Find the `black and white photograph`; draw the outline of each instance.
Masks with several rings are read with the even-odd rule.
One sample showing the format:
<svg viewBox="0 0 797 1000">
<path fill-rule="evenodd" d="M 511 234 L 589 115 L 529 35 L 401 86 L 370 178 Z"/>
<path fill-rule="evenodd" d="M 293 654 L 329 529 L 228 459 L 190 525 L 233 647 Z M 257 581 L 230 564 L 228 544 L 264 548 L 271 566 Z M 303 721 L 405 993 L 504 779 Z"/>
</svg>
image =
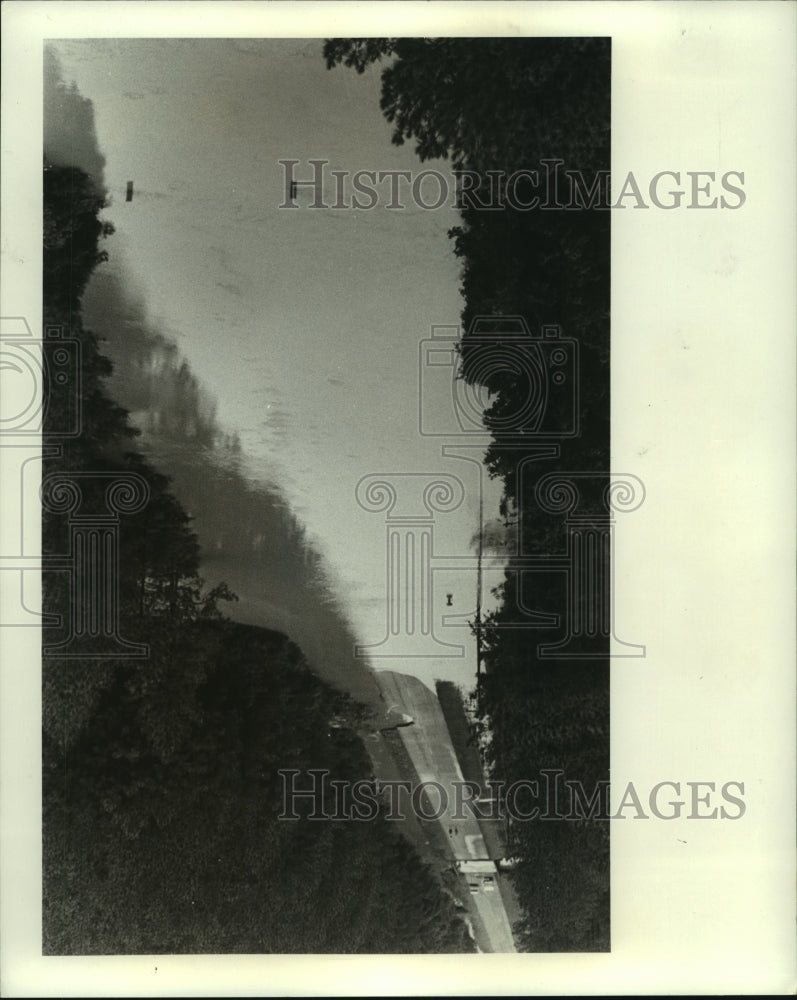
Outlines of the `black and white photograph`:
<svg viewBox="0 0 797 1000">
<path fill-rule="evenodd" d="M 2 960 L 3 995 L 416 994 L 792 993 L 795 987 L 794 654 L 795 6 L 790 4 L 628 3 L 60 3 L 4 6 L 2 383 Z"/>
</svg>

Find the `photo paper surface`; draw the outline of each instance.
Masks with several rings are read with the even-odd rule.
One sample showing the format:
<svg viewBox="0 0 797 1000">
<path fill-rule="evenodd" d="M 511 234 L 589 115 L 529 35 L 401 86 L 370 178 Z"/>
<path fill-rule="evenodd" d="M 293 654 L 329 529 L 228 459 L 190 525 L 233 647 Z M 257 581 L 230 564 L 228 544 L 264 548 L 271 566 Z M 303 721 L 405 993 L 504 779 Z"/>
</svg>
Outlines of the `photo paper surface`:
<svg viewBox="0 0 797 1000">
<path fill-rule="evenodd" d="M 232 993 L 790 992 L 793 987 L 793 632 L 787 598 L 785 538 L 793 536 L 794 191 L 792 6 L 753 5 L 578 5 L 62 5 L 7 6 L 6 119 L 3 310 L 3 967 L 10 995 Z M 298 9 L 318 17 L 311 38 Z"/>
</svg>

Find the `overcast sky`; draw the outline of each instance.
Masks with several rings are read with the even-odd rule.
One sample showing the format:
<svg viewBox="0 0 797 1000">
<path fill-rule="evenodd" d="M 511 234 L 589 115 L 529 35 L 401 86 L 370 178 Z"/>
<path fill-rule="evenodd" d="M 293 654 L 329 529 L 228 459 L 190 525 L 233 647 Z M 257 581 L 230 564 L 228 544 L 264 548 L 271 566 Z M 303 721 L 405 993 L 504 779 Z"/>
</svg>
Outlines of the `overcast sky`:
<svg viewBox="0 0 797 1000">
<path fill-rule="evenodd" d="M 108 246 L 113 263 L 142 294 L 153 323 L 174 339 L 203 384 L 218 400 L 218 420 L 225 430 L 238 432 L 252 477 L 277 483 L 323 553 L 361 642 L 378 642 L 385 633 L 385 515 L 361 511 L 353 497 L 357 482 L 368 473 L 448 472 L 463 478 L 466 498 L 457 513 L 436 516 L 436 551 L 465 557 L 477 523 L 477 470 L 473 465 L 441 457 L 442 438 L 423 438 L 418 431 L 419 345 L 434 324 L 456 324 L 460 318 L 459 267 L 445 233 L 460 220 L 452 207 L 427 212 L 408 201 L 405 211 L 389 211 L 383 203 L 370 211 L 279 210 L 286 187 L 281 158 L 300 160 L 295 176 L 309 177 L 311 157 L 329 160 L 328 170 L 447 169 L 444 163 L 421 165 L 409 144 L 398 148 L 390 143 L 391 127 L 379 112 L 379 70 L 325 69 L 321 40 L 73 40 L 55 43 L 65 79 L 93 102 L 98 145 L 105 158 L 105 179 L 112 205 L 104 212 L 117 229 Z M 465 642 L 465 660 L 374 660 L 374 666 L 413 672 L 428 681 L 437 676 L 470 682 L 475 663 L 468 629 L 448 630 L 445 640 Z M 437 616 L 448 592 L 454 593 L 454 612 L 472 612 L 475 583 L 472 574 L 437 574 Z M 451 413 L 451 383 L 442 373 L 432 404 L 441 421 Z M 132 204 L 123 197 L 128 179 L 136 186 Z M 311 192 L 302 191 L 296 201 L 307 207 Z"/>
</svg>

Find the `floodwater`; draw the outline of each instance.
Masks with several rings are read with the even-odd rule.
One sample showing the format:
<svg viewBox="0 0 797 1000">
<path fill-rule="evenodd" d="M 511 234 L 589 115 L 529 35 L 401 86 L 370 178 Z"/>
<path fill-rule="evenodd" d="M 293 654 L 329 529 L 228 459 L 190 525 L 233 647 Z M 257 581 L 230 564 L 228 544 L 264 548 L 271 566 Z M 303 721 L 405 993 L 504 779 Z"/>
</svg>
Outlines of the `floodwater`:
<svg viewBox="0 0 797 1000">
<path fill-rule="evenodd" d="M 281 631 L 299 646 L 321 677 L 382 712 L 384 706 L 371 669 L 403 669 L 433 685 L 436 676 L 471 687 L 475 656 L 468 621 L 475 604 L 475 573 L 457 569 L 436 574 L 434 599 L 441 613 L 459 614 L 460 625 L 440 632 L 448 647 L 436 646 L 441 656 L 382 658 L 383 650 L 372 650 L 370 659 L 354 648 L 379 642 L 386 630 L 384 523 L 356 506 L 353 496 L 357 475 L 352 474 L 349 506 L 339 505 L 362 525 L 358 548 L 351 544 L 343 570 L 323 549 L 324 540 L 308 535 L 295 485 L 290 492 L 282 487 L 287 450 L 275 451 L 275 465 L 262 460 L 255 467 L 247 450 L 220 426 L 214 401 L 173 339 L 159 332 L 149 316 L 143 299 L 133 294 L 121 266 L 112 264 L 98 268 L 84 296 L 85 324 L 101 338 L 101 346 L 115 366 L 107 388 L 141 431 L 137 446 L 147 454 L 156 468 L 171 478 L 173 491 L 191 516 L 201 547 L 201 571 L 209 587 L 224 580 L 240 600 L 224 609 L 235 620 Z M 448 552 L 456 557 L 468 556 L 468 543 L 460 539 L 473 531 L 474 483 L 453 467 L 466 484 L 464 505 L 458 512 L 460 540 L 450 542 Z M 319 467 L 318 490 L 327 490 L 336 455 Z M 489 589 L 501 576 L 495 566 L 485 574 L 485 609 L 490 605 Z M 337 530 L 355 538 L 359 533 L 337 516 Z M 292 401 L 292 421 L 296 424 L 304 400 Z M 438 536 L 445 539 L 444 514 L 438 520 Z M 456 601 L 451 612 L 445 598 Z"/>
<path fill-rule="evenodd" d="M 278 488 L 247 477 L 245 460 L 234 439 L 224 434 L 216 423 L 213 404 L 171 342 L 148 328 L 140 304 L 124 292 L 120 279 L 106 270 L 94 278 L 84 300 L 86 324 L 104 340 L 103 349 L 115 365 L 107 387 L 116 401 L 130 411 L 134 423 L 142 432 L 137 445 L 157 469 L 172 479 L 172 489 L 190 515 L 201 545 L 201 573 L 209 587 L 225 580 L 240 601 L 222 607 L 235 620 L 281 631 L 299 646 L 319 676 L 372 707 L 381 708 L 381 698 L 368 663 L 354 655 L 355 635 L 335 593 L 326 567 Z"/>
</svg>

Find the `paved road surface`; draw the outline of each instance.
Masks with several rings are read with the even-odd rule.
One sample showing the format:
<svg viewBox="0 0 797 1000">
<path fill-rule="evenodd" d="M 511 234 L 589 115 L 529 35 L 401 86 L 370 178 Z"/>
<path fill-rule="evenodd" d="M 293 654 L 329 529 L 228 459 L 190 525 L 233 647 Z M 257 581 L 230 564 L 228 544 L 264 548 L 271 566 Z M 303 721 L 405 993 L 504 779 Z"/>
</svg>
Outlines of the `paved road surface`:
<svg viewBox="0 0 797 1000">
<path fill-rule="evenodd" d="M 429 803 L 433 809 L 445 806 L 439 821 L 452 846 L 456 859 L 471 860 L 487 858 L 488 854 L 479 822 L 467 806 L 459 809 L 455 783 L 464 781 L 437 696 L 416 677 L 389 671 L 377 671 L 376 676 L 388 709 L 407 714 L 415 720 L 413 725 L 401 727 L 398 731 L 421 781 L 437 781 L 447 793 L 441 798 L 435 790 L 429 791 Z M 515 952 L 510 925 L 498 886 L 491 892 L 485 891 L 481 877 L 468 876 L 468 881 L 478 886 L 478 891 L 470 897 L 487 928 L 491 952 Z M 465 813 L 461 819 L 456 813 Z"/>
</svg>

